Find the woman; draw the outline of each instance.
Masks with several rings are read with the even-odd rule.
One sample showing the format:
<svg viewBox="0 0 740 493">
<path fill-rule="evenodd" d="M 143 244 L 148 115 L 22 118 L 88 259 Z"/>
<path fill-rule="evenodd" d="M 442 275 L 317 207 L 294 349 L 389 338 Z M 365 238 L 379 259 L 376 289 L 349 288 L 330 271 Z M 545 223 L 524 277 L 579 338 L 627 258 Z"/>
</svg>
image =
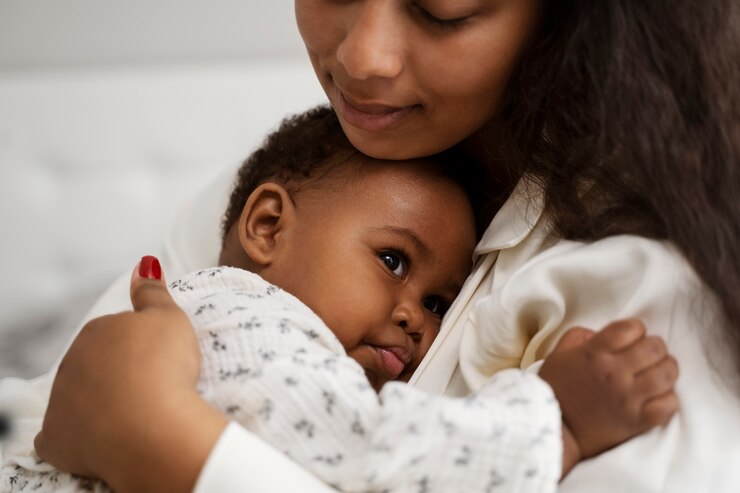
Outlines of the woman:
<svg viewBox="0 0 740 493">
<path fill-rule="evenodd" d="M 632 441 L 577 468 L 561 486 L 564 491 L 606 490 L 623 491 L 736 491 L 740 479 L 717 459 L 740 460 L 740 391 L 734 387 L 740 366 L 740 265 L 731 253 L 739 238 L 739 151 L 738 4 L 730 0 L 654 2 L 638 0 L 497 0 L 447 1 L 365 0 L 359 1 L 295 0 L 298 25 L 317 74 L 352 144 L 370 156 L 399 159 L 431 154 L 458 144 L 491 170 L 487 180 L 492 199 L 493 222 L 477 249 L 476 267 L 412 383 L 432 391 L 463 395 L 501 367 L 535 365 L 565 328 L 575 325 L 599 327 L 614 319 L 639 315 L 653 332 L 664 336 L 684 372 L 678 387 L 683 412 L 668 427 Z M 84 329 L 60 367 L 44 425 L 36 443 L 39 454 L 60 468 L 102 477 L 121 491 L 190 491 L 196 483 L 198 491 L 327 491 L 276 453 L 208 407 L 194 391 L 199 356 L 188 323 L 158 282 L 136 277 L 131 290 L 136 312 L 99 318 Z"/>
</svg>

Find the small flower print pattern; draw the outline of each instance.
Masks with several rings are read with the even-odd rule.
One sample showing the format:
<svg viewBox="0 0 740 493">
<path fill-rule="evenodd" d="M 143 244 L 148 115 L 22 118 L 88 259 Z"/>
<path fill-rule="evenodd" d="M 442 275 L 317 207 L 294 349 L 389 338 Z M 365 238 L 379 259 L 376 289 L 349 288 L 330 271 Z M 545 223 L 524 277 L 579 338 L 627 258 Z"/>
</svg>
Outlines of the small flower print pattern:
<svg viewBox="0 0 740 493">
<path fill-rule="evenodd" d="M 377 394 L 369 384 L 363 369 L 348 356 L 335 336 L 311 310 L 288 293 L 247 272 L 229 267 L 201 270 L 170 283 L 172 295 L 192 320 L 201 346 L 202 366 L 198 388 L 206 400 L 334 487 L 344 492 L 405 493 L 504 492 L 508 485 L 517 485 L 517 492 L 554 492 L 560 476 L 560 412 L 548 386 L 535 376 L 511 369 L 498 374 L 483 388 L 467 398 L 455 399 L 431 395 L 399 382 L 390 382 Z M 99 493 L 111 491 L 102 483 L 60 472 L 43 463 L 35 467 L 4 464 L 0 474 L 0 491 L 89 491 Z"/>
</svg>

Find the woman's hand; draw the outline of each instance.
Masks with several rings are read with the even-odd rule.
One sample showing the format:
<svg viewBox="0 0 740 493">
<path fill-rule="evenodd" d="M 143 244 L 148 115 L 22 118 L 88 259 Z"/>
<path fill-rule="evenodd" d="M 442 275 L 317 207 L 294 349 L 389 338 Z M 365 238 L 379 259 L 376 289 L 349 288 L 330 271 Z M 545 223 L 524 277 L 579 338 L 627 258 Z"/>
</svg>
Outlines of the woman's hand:
<svg viewBox="0 0 740 493">
<path fill-rule="evenodd" d="M 131 297 L 134 311 L 101 317 L 86 324 L 63 359 L 55 379 L 41 432 L 36 436 L 35 447 L 40 457 L 62 470 L 103 479 L 117 491 L 192 491 L 200 471 L 211 450 L 227 423 L 227 419 L 206 403 L 196 391 L 200 359 L 198 344 L 189 319 L 177 306 L 166 289 L 157 259 L 145 256 L 132 274 Z"/>
</svg>

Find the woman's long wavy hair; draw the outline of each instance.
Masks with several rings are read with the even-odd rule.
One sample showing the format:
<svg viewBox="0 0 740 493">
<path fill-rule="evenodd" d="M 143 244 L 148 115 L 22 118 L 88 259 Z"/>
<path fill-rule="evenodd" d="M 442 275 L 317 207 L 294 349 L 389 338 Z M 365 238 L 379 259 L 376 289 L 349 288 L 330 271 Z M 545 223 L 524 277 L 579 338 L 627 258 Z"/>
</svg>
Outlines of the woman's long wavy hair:
<svg viewBox="0 0 740 493">
<path fill-rule="evenodd" d="M 740 2 L 734 0 L 545 0 L 542 36 L 533 42 L 510 86 L 505 115 L 508 123 L 511 162 L 519 166 L 515 173 L 527 172 L 540 179 L 546 190 L 546 209 L 558 233 L 569 239 L 593 240 L 616 234 L 630 234 L 670 241 L 679 249 L 717 299 L 724 315 L 724 333 L 740 370 L 740 216 Z"/>
</svg>

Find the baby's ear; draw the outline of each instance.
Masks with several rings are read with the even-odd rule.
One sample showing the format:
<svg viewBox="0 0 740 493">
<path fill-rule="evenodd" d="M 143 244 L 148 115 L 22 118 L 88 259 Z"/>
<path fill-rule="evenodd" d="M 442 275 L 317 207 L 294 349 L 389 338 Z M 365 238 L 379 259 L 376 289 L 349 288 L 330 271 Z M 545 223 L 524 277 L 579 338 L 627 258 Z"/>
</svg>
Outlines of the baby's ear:
<svg viewBox="0 0 740 493">
<path fill-rule="evenodd" d="M 252 261 L 262 267 L 268 267 L 272 262 L 279 244 L 280 234 L 291 225 L 294 218 L 294 205 L 287 190 L 281 185 L 274 183 L 264 183 L 256 188 L 250 195 L 244 207 L 238 223 L 238 234 L 240 244 Z"/>
</svg>

